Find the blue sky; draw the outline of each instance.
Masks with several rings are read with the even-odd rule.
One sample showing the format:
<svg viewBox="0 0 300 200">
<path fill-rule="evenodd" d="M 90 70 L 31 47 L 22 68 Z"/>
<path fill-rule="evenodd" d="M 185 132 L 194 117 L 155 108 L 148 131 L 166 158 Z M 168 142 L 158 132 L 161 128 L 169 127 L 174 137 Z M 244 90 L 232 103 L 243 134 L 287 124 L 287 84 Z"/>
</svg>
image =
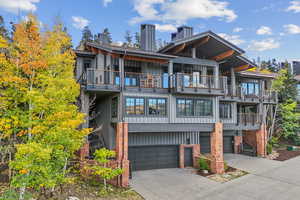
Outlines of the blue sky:
<svg viewBox="0 0 300 200">
<path fill-rule="evenodd" d="M 10 21 L 16 22 L 29 12 L 35 13 L 43 25 L 52 25 L 56 15 L 61 17 L 73 39 L 74 46 L 77 45 L 81 37 L 81 30 L 84 25 L 88 25 L 93 33 L 100 32 L 106 27 L 109 29 L 115 42 L 123 41 L 125 31 L 129 30 L 133 33 L 139 31 L 139 27 L 140 23 L 150 23 L 157 24 L 157 38 L 168 41 L 170 40 L 170 33 L 174 31 L 175 27 L 181 25 L 186 25 L 193 26 L 196 33 L 211 30 L 236 44 L 248 52 L 245 54 L 250 58 L 255 58 L 259 56 L 264 59 L 275 58 L 281 60 L 300 59 L 300 0 L 0 0 L 0 13 L 4 18 L 7 23 Z"/>
</svg>

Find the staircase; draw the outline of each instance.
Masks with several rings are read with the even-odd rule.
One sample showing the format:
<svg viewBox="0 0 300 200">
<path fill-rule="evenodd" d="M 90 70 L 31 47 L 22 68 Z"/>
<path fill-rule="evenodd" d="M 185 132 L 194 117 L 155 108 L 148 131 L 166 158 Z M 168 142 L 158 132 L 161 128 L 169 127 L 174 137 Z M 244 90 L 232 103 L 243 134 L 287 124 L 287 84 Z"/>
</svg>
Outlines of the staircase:
<svg viewBox="0 0 300 200">
<path fill-rule="evenodd" d="M 243 143 L 242 154 L 250 156 L 256 156 L 256 148 L 252 147 L 252 146 L 246 143 Z"/>
</svg>

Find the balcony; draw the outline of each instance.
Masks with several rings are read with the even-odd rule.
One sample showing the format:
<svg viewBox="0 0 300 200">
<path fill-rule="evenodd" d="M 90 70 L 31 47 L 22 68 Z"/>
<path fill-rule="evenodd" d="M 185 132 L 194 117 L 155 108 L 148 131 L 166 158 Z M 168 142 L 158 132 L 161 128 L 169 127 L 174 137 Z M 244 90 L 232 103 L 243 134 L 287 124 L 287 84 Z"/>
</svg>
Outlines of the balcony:
<svg viewBox="0 0 300 200">
<path fill-rule="evenodd" d="M 225 95 L 221 98 L 229 100 L 234 100 L 239 102 L 256 103 L 261 103 L 259 102 L 268 103 L 277 103 L 277 99 L 278 97 L 277 92 L 269 90 L 262 90 L 264 91 L 259 90 L 255 92 L 250 92 L 239 86 L 237 87 L 236 88 L 235 93 L 232 89 L 231 85 L 228 85 L 228 86 L 225 93 Z"/>
<path fill-rule="evenodd" d="M 86 84 L 86 89 L 89 90 L 111 91 L 120 91 L 120 73 L 119 71 L 103 70 L 99 70 L 91 68 L 88 68 L 86 72 L 86 76 L 83 77 L 83 79 Z"/>
<path fill-rule="evenodd" d="M 171 76 L 170 79 L 170 86 L 175 93 L 196 94 L 207 94 L 220 95 L 224 95 L 226 90 L 227 90 L 227 77 L 219 76 L 221 77 L 212 76 L 208 76 L 200 75 L 199 73 L 195 72 L 192 74 L 178 73 Z"/>
<path fill-rule="evenodd" d="M 120 91 L 123 85 L 124 91 L 147 91 L 151 92 L 168 91 L 169 87 L 169 78 L 168 74 L 154 74 L 146 73 L 124 72 L 124 84 L 121 83 L 121 73 L 118 71 L 105 70 L 101 70 L 89 68 L 83 76 L 82 78 L 87 90 L 106 91 Z"/>
<path fill-rule="evenodd" d="M 165 74 L 161 74 L 141 73 L 129 72 L 125 72 L 124 83 L 124 90 L 130 91 L 134 91 L 155 92 L 168 92 L 169 86 L 169 77 L 167 73 Z"/>
<path fill-rule="evenodd" d="M 237 126 L 242 128 L 246 130 L 249 129 L 257 129 L 259 128 L 262 121 L 262 116 L 256 113 L 238 113 L 237 116 Z"/>
</svg>

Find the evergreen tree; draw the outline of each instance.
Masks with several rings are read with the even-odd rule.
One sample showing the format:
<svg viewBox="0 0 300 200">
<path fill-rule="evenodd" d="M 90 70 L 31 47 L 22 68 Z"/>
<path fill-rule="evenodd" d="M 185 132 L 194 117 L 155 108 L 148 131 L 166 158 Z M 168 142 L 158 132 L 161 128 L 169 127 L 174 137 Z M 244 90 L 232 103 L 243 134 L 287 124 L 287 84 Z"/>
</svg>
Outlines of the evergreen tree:
<svg viewBox="0 0 300 200">
<path fill-rule="evenodd" d="M 85 42 L 89 42 L 93 41 L 93 36 L 91 31 L 88 26 L 85 26 L 82 32 L 82 37 L 81 41 Z"/>
<path fill-rule="evenodd" d="M 128 46 L 132 46 L 132 37 L 131 32 L 127 30 L 125 33 L 125 43 L 124 44 Z"/>
<path fill-rule="evenodd" d="M 110 33 L 108 28 L 105 28 L 103 31 L 103 35 L 105 36 L 108 43 L 112 43 L 112 40 L 111 33 Z"/>
<path fill-rule="evenodd" d="M 141 48 L 141 40 L 140 35 L 137 31 L 135 34 L 135 47 L 137 48 Z"/>
<path fill-rule="evenodd" d="M 8 32 L 5 26 L 4 20 L 2 16 L 0 16 L 0 36 L 4 37 L 2 38 L 8 39 L 9 37 Z"/>
</svg>

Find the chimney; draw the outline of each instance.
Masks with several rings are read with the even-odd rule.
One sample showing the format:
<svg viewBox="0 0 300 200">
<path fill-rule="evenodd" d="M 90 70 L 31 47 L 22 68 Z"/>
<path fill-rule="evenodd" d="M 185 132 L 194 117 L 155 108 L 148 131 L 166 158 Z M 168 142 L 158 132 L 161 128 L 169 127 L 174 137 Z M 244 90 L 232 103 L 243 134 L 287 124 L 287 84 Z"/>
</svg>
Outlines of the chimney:
<svg viewBox="0 0 300 200">
<path fill-rule="evenodd" d="M 156 51 L 156 45 L 155 29 L 155 25 L 149 24 L 142 24 L 141 27 L 141 47 L 143 50 L 150 51 Z"/>
<path fill-rule="evenodd" d="M 188 26 L 181 26 L 177 28 L 177 33 L 172 33 L 171 37 L 172 39 L 172 41 L 181 39 L 185 38 L 190 37 L 193 35 L 193 28 Z"/>
</svg>

